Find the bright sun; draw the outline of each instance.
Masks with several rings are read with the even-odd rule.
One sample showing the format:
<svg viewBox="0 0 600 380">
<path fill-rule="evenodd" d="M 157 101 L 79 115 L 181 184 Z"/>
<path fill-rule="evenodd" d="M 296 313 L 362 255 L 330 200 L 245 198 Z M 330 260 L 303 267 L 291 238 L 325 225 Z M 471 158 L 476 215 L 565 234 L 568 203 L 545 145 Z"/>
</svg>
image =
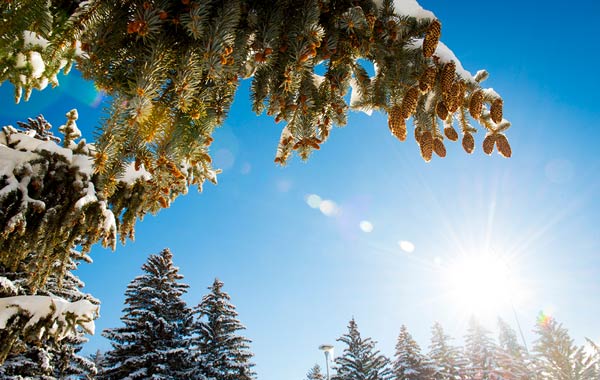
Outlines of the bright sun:
<svg viewBox="0 0 600 380">
<path fill-rule="evenodd" d="M 455 305 L 461 313 L 483 317 L 497 317 L 502 311 L 511 306 L 512 299 L 518 290 L 509 270 L 507 263 L 499 257 L 491 254 L 464 256 L 449 265 L 445 270 L 445 283 L 449 301 Z"/>
</svg>

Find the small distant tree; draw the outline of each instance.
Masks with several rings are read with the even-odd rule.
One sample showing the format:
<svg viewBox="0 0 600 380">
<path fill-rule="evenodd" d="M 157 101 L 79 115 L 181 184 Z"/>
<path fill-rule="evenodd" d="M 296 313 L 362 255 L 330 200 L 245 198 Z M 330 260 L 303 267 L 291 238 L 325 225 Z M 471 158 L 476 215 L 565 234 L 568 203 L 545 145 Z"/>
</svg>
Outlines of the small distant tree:
<svg viewBox="0 0 600 380">
<path fill-rule="evenodd" d="M 392 378 L 392 374 L 389 365 L 389 360 L 375 349 L 375 342 L 370 338 L 362 338 L 356 323 L 353 317 L 348 324 L 348 332 L 336 340 L 343 343 L 347 346 L 343 350 L 343 354 L 335 359 L 335 367 L 336 373 L 332 378 L 335 380 L 388 380 Z"/>
<path fill-rule="evenodd" d="M 569 335 L 567 330 L 553 318 L 548 316 L 540 315 L 534 331 L 537 336 L 533 349 L 535 357 L 535 370 L 541 380 L 597 380 L 599 375 L 598 370 L 598 358 L 597 353 L 590 353 L 586 352 L 585 347 L 575 345 L 573 340 Z"/>
<path fill-rule="evenodd" d="M 464 353 L 467 361 L 465 371 L 468 377 L 474 378 L 480 380 L 493 380 L 498 378 L 497 367 L 495 355 L 496 350 L 494 340 L 489 336 L 490 332 L 483 327 L 473 316 L 469 321 L 467 332 L 465 336 L 465 346 Z"/>
<path fill-rule="evenodd" d="M 427 380 L 431 377 L 432 368 L 427 361 L 426 357 L 421 354 L 420 348 L 408 331 L 406 326 L 402 324 L 395 348 L 395 358 L 392 364 L 392 369 L 395 380 Z"/>
<path fill-rule="evenodd" d="M 102 373 L 99 378 L 103 380 L 132 379 L 182 379 L 187 377 L 191 365 L 187 351 L 187 342 L 191 321 L 191 313 L 181 297 L 186 292 L 188 285 L 181 283 L 183 276 L 178 272 L 178 268 L 173 265 L 171 252 L 167 248 L 158 254 L 150 256 L 142 268 L 144 274 L 134 279 L 127 287 L 124 314 L 120 319 L 125 326 L 106 330 L 102 334 L 111 341 L 112 349 L 106 353 Z"/>
<path fill-rule="evenodd" d="M 194 311 L 196 316 L 192 330 L 192 346 L 196 348 L 194 359 L 195 367 L 192 374 L 199 379 L 205 378 L 217 380 L 253 380 L 255 375 L 252 369 L 254 365 L 251 361 L 253 355 L 250 349 L 251 340 L 239 334 L 246 329 L 238 319 L 238 315 L 229 295 L 223 291 L 223 283 L 216 278 L 206 294 Z"/>
<path fill-rule="evenodd" d="M 306 376 L 306 380 L 325 380 L 325 376 L 322 374 L 320 366 L 316 363 L 309 371 Z"/>
<path fill-rule="evenodd" d="M 517 337 L 513 329 L 503 320 L 499 318 L 498 323 L 499 336 L 496 354 L 495 354 L 499 372 L 504 380 L 527 380 L 535 378 L 532 370 L 529 368 L 530 362 L 528 353 L 522 345 L 518 343 Z"/>
<path fill-rule="evenodd" d="M 431 342 L 429 348 L 429 355 L 434 371 L 432 378 L 436 380 L 459 380 L 461 376 L 462 361 L 460 359 L 460 353 L 458 349 L 450 344 L 450 336 L 445 333 L 442 326 L 439 322 L 435 322 L 431 330 Z"/>
</svg>

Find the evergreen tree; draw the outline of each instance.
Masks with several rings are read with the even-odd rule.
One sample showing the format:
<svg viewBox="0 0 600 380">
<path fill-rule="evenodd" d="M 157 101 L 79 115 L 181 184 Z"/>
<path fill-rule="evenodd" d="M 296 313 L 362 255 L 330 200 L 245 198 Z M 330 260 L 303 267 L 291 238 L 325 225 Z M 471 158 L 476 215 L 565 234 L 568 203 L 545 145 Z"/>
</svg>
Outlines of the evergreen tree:
<svg viewBox="0 0 600 380">
<path fill-rule="evenodd" d="M 408 331 L 406 326 L 402 324 L 395 349 L 395 359 L 392 365 L 393 367 L 392 371 L 396 380 L 425 380 L 430 378 L 432 368 L 422 354 L 420 348 Z"/>
<path fill-rule="evenodd" d="M 553 318 L 547 316 L 541 315 L 534 330 L 537 336 L 533 349 L 535 356 L 535 371 L 541 380 L 597 380 L 599 375 L 597 369 L 597 357 L 593 354 L 586 353 L 585 347 L 575 345 L 573 340 L 569 335 L 567 330 Z"/>
<path fill-rule="evenodd" d="M 434 371 L 432 378 L 436 380 L 457 380 L 461 378 L 461 365 L 460 354 L 458 349 L 450 345 L 450 336 L 445 334 L 443 328 L 440 323 L 435 322 L 431 330 L 432 335 L 429 350 L 429 357 L 431 360 Z"/>
<path fill-rule="evenodd" d="M 336 340 L 346 344 L 343 354 L 335 359 L 336 367 L 335 365 L 336 373 L 331 379 L 338 380 L 386 380 L 391 379 L 391 371 L 389 368 L 389 360 L 386 358 L 375 349 L 375 342 L 368 338 L 363 339 L 360 334 L 354 318 L 350 320 L 348 327 L 348 332 Z"/>
<path fill-rule="evenodd" d="M 5 379 L 42 379 L 46 380 L 61 379 L 75 376 L 80 377 L 93 377 L 96 373 L 96 368 L 93 362 L 78 354 L 87 340 L 82 330 L 76 330 L 75 332 L 61 339 L 51 335 L 40 338 L 32 339 L 22 335 L 18 335 L 14 339 L 10 339 L 10 335 L 0 334 L 3 349 L 9 349 L 9 353 L 4 362 L 0 367 L 0 378 Z M 72 302 L 83 300 L 90 301 L 97 305 L 99 301 L 81 291 L 84 285 L 72 272 L 77 266 L 71 259 L 62 278 L 57 278 L 55 273 L 50 276 L 43 287 L 36 290 L 36 295 L 60 298 Z M 0 280 L 6 284 L 9 280 L 13 287 L 4 287 L 0 295 L 7 297 L 32 294 L 26 272 L 10 272 L 0 264 Z"/>
<path fill-rule="evenodd" d="M 504 380 L 527 380 L 533 377 L 532 373 L 528 366 L 529 362 L 528 354 L 523 346 L 518 343 L 516 334 L 512 328 L 504 321 L 500 318 L 498 321 L 499 337 L 496 355 L 499 372 Z"/>
<path fill-rule="evenodd" d="M 327 140 L 334 126 L 346 125 L 348 109 L 379 110 L 388 114 L 388 127 L 393 135 L 404 142 L 412 127 L 422 157 L 429 162 L 433 155 L 446 156 L 445 140 L 457 141 L 462 133 L 462 147 L 470 154 L 474 148 L 474 120 L 487 132 L 482 144 L 484 153 L 490 154 L 495 148 L 506 158 L 512 154 L 505 133 L 511 124 L 503 118 L 503 100 L 495 91 L 480 87 L 487 74 L 483 69 L 473 76 L 463 69 L 453 53 L 440 42 L 441 24 L 434 14 L 421 8 L 415 1 L 367 0 L 277 0 L 272 2 L 252 0 L 92 0 L 0 1 L 0 83 L 7 80 L 15 84 L 17 99 L 34 89 L 57 83 L 56 74 L 76 60 L 80 71 L 113 99 L 93 151 L 85 152 L 93 162 L 93 177 L 82 181 L 84 186 L 64 194 L 75 182 L 68 171 L 51 182 L 33 181 L 30 187 L 41 202 L 22 202 L 22 189 L 11 189 L 12 181 L 0 179 L 0 208 L 13 211 L 0 236 L 0 246 L 12 246 L 20 253 L 10 259 L 0 252 L 0 260 L 20 263 L 29 252 L 27 246 L 20 248 L 15 242 L 43 241 L 48 250 L 39 253 L 41 259 L 68 243 L 88 245 L 102 240 L 113 248 L 117 233 L 124 240 L 133 236 L 136 219 L 166 207 L 193 184 L 201 188 L 205 180 L 215 183 L 218 171 L 213 169 L 209 152 L 214 130 L 224 122 L 242 78 L 251 78 L 252 111 L 265 112 L 284 124 L 274 160 L 283 166 L 294 151 L 305 160 Z M 84 189 L 92 195 L 97 191 L 97 199 L 79 212 L 73 208 Z M 121 179 L 134 168 L 148 175 L 134 185 Z M 53 263 L 41 261 L 40 273 L 51 271 Z M 324 76 L 316 75 L 315 68 L 321 64 L 327 69 Z M 376 66 L 375 76 L 369 76 L 365 63 Z M 57 157 L 49 155 L 42 160 L 55 165 Z M 67 204 L 63 209 L 53 204 L 53 199 Z M 32 177 L 22 170 L 12 176 Z M 62 220 L 68 220 L 73 228 L 63 228 Z M 104 231 L 98 226 L 115 226 Z M 350 104 L 345 100 L 351 91 Z"/>
<path fill-rule="evenodd" d="M 239 334 L 245 328 L 238 319 L 238 315 L 230 301 L 230 296 L 223 289 L 223 282 L 215 278 L 212 286 L 208 288 L 210 292 L 204 296 L 195 311 L 197 317 L 192 331 L 195 336 L 192 341 L 197 350 L 194 360 L 197 366 L 193 372 L 197 379 L 205 377 L 216 380 L 252 380 L 255 375 L 251 368 L 255 365 L 250 361 L 253 355 L 250 350 L 250 340 Z"/>
<path fill-rule="evenodd" d="M 465 339 L 465 356 L 467 363 L 465 370 L 468 377 L 480 380 L 494 380 L 499 378 L 499 374 L 497 371 L 497 366 L 494 353 L 496 351 L 493 339 L 489 335 L 489 333 L 473 316 L 469 322 Z"/>
<path fill-rule="evenodd" d="M 112 349 L 106 353 L 101 379 L 113 380 L 122 379 L 185 379 L 190 366 L 187 350 L 187 342 L 191 321 L 191 312 L 181 298 L 189 287 L 179 281 L 184 277 L 178 273 L 178 268 L 173 265 L 171 252 L 166 248 L 158 254 L 150 256 L 142 267 L 144 274 L 134 279 L 127 287 L 124 314 L 121 318 L 124 326 L 103 331 L 103 335 L 112 341 Z"/>
<path fill-rule="evenodd" d="M 306 376 L 306 380 L 326 380 L 324 375 L 322 374 L 320 366 L 316 363 L 309 371 Z"/>
</svg>

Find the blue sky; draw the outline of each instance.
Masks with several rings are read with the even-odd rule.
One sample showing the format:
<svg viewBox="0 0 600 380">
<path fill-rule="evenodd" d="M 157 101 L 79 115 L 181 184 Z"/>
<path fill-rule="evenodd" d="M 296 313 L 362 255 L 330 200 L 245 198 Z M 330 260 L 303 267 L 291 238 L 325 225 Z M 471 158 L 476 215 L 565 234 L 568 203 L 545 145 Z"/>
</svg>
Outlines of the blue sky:
<svg viewBox="0 0 600 380">
<path fill-rule="evenodd" d="M 600 81 L 593 63 L 598 61 L 593 17 L 600 7 L 593 1 L 547 3 L 507 1 L 501 4 L 464 1 L 459 4 L 421 0 L 421 4 L 442 19 L 442 38 L 471 73 L 485 67 L 491 74 L 486 84 L 504 96 L 505 115 L 514 125 L 508 132 L 514 155 L 509 161 L 494 153 L 490 158 L 481 152 L 479 132 L 475 154 L 466 156 L 458 143 L 448 145 L 448 157 L 424 164 L 413 141 L 400 143 L 389 134 L 385 116 L 352 113 L 347 127 L 334 130 L 329 141 L 304 164 L 296 157 L 284 169 L 272 163 L 282 125 L 274 124 L 271 118 L 252 114 L 248 100 L 248 82 L 244 82 L 225 125 L 216 132 L 212 151 L 216 166 L 223 168 L 218 187 L 207 184 L 202 195 L 193 190 L 155 217 L 149 216 L 137 226 L 136 241 L 118 247 L 115 253 L 97 247 L 92 250 L 93 265 L 82 265 L 78 275 L 88 284 L 85 289 L 103 301 L 97 331 L 118 325 L 127 284 L 137 275 L 147 256 L 169 246 L 190 290 L 185 299 L 192 305 L 197 304 L 215 276 L 224 281 L 250 337 L 260 380 L 301 379 L 314 363 L 325 364 L 317 345 L 332 342 L 345 332 L 348 320 L 354 316 L 362 333 L 379 341 L 378 348 L 391 356 L 400 325 L 405 323 L 422 348 L 428 346 L 430 326 L 437 320 L 458 340 L 464 332 L 466 314 L 448 294 L 445 268 L 462 256 L 494 252 L 510 265 L 511 280 L 519 284 L 511 298 L 530 344 L 537 313 L 543 310 L 561 320 L 579 342 L 585 337 L 600 340 L 599 312 L 600 276 L 600 171 L 597 91 Z M 62 78 L 60 87 L 34 93 L 28 103 L 12 105 L 12 87 L 0 86 L 0 125 L 6 125 L 42 113 L 57 127 L 64 122 L 64 112 L 77 107 L 80 115 L 79 126 L 90 140 L 102 112 L 92 85 L 81 80 L 76 72 Z M 327 216 L 305 202 L 310 193 L 332 201 L 340 208 L 336 216 Z M 499 300 L 493 311 L 515 326 L 510 303 Z M 98 332 L 86 347 L 86 353 L 110 347 Z M 398 246 L 398 240 L 411 241 L 416 248 L 410 254 Z M 360 221 L 370 221 L 372 232 L 360 230 Z"/>
</svg>

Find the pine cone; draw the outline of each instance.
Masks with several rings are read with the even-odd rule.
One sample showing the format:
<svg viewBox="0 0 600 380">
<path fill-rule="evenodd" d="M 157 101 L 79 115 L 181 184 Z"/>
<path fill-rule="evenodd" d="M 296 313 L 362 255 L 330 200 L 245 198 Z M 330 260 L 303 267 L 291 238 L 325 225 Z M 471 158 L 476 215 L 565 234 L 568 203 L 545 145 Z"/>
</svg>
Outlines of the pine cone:
<svg viewBox="0 0 600 380">
<path fill-rule="evenodd" d="M 416 110 L 419 93 L 419 87 L 413 86 L 406 92 L 402 101 L 401 105 L 402 117 L 405 119 L 411 116 Z"/>
<path fill-rule="evenodd" d="M 498 134 L 495 142 L 497 150 L 498 150 L 499 154 L 506 158 L 510 158 L 512 154 L 511 148 L 509 143 L 505 135 L 503 134 Z"/>
<path fill-rule="evenodd" d="M 422 144 L 421 143 L 421 138 L 422 134 L 420 129 L 419 128 L 415 128 L 414 131 L 414 138 L 418 145 Z"/>
<path fill-rule="evenodd" d="M 420 142 L 421 157 L 427 162 L 431 162 L 430 161 L 432 157 L 433 149 L 433 139 L 432 134 L 430 131 L 426 131 L 421 135 Z"/>
<path fill-rule="evenodd" d="M 490 134 L 487 134 L 483 142 L 483 150 L 485 154 L 490 155 L 493 151 L 497 135 L 494 133 Z"/>
<path fill-rule="evenodd" d="M 419 80 L 419 88 L 422 93 L 425 93 L 429 91 L 433 86 L 434 85 L 437 72 L 437 68 L 433 66 L 428 66 L 422 74 Z"/>
<path fill-rule="evenodd" d="M 480 90 L 476 90 L 476 91 L 472 93 L 469 104 L 469 111 L 472 117 L 477 120 L 481 117 L 481 113 L 483 108 L 483 100 L 484 96 L 482 91 Z"/>
<path fill-rule="evenodd" d="M 452 85 L 454 81 L 456 66 L 454 62 L 454 61 L 447 62 L 442 69 L 441 76 L 441 86 L 442 94 L 446 97 L 450 93 Z"/>
<path fill-rule="evenodd" d="M 433 150 L 440 158 L 444 158 L 446 155 L 446 149 L 444 145 L 442 140 L 439 138 L 435 138 L 433 142 Z"/>
<path fill-rule="evenodd" d="M 438 44 L 441 33 L 441 23 L 436 19 L 430 24 L 423 41 L 423 53 L 424 57 L 431 57 L 435 51 Z"/>
<path fill-rule="evenodd" d="M 405 120 L 402 114 L 401 110 L 401 106 L 396 104 L 397 105 L 392 106 L 388 115 L 388 126 L 392 134 L 396 137 L 401 141 L 405 141 L 406 137 L 406 129 Z"/>
<path fill-rule="evenodd" d="M 472 135 L 468 132 L 464 134 L 462 141 L 462 146 L 466 153 L 470 154 L 473 152 L 474 148 L 474 139 Z"/>
<path fill-rule="evenodd" d="M 454 128 L 450 126 L 444 128 L 444 133 L 447 138 L 451 141 L 457 141 L 458 139 L 458 134 Z"/>
<path fill-rule="evenodd" d="M 464 96 L 465 84 L 461 81 L 457 81 L 452 84 L 450 91 L 448 95 L 449 101 L 447 105 L 448 111 L 453 114 L 458 108 L 461 104 L 461 102 Z"/>
<path fill-rule="evenodd" d="M 502 121 L 503 117 L 503 103 L 502 99 L 498 98 L 493 101 L 491 105 L 490 111 L 490 115 L 492 119 L 495 123 L 499 123 Z"/>
<path fill-rule="evenodd" d="M 448 116 L 449 111 L 448 110 L 444 102 L 443 101 L 439 101 L 436 105 L 436 109 L 435 110 L 437 115 L 440 119 L 445 120 Z"/>
</svg>

